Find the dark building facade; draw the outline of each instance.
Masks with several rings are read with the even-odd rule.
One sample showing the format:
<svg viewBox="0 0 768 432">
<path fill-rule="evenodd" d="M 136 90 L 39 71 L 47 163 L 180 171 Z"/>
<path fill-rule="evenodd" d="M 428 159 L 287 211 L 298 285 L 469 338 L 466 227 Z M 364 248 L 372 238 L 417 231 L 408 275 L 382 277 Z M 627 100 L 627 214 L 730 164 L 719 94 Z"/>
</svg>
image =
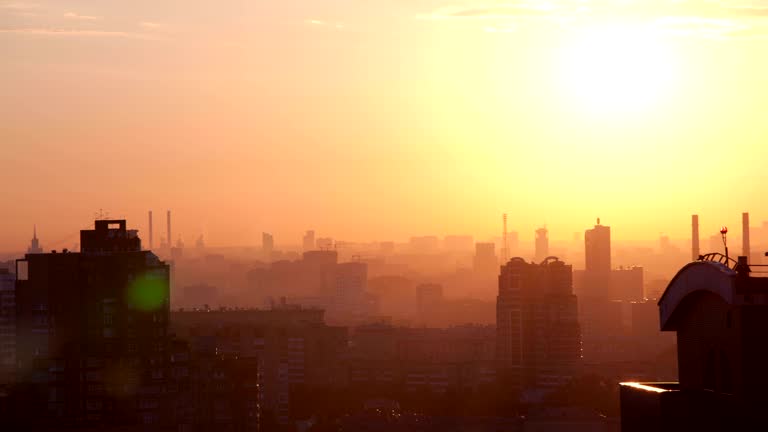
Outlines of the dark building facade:
<svg viewBox="0 0 768 432">
<path fill-rule="evenodd" d="M 763 408 L 768 400 L 765 389 L 768 384 L 768 347 L 765 343 L 765 335 L 768 330 L 768 279 L 752 273 L 757 266 L 747 266 L 747 257 L 739 257 L 738 263 L 720 256 L 708 256 L 684 266 L 672 280 L 658 303 L 661 331 L 676 332 L 678 360 L 679 383 L 623 383 L 621 387 L 622 430 L 628 432 L 652 430 L 665 431 L 689 430 L 708 431 L 742 431 L 763 430 L 765 426 Z"/>
<path fill-rule="evenodd" d="M 128 230 L 124 220 L 97 220 L 94 230 L 80 231 L 81 253 L 59 252 L 28 254 L 17 262 L 15 292 L 16 356 L 18 381 L 28 388 L 27 421 L 48 421 L 64 426 L 130 424 L 159 425 L 164 421 L 161 398 L 168 362 L 166 354 L 169 311 L 169 267 L 151 252 L 142 250 L 136 231 Z"/>
<path fill-rule="evenodd" d="M 580 361 L 581 336 L 577 313 L 577 299 L 572 290 L 572 267 L 551 256 L 539 264 L 527 263 L 521 258 L 511 259 L 501 270 L 497 303 L 497 339 L 496 356 L 499 376 L 522 388 L 551 388 L 562 384 L 576 374 Z"/>
<path fill-rule="evenodd" d="M 327 326 L 324 321 L 324 311 L 317 309 L 305 309 L 289 305 L 283 305 L 270 310 L 238 310 L 172 311 L 172 329 L 180 336 L 190 341 L 192 357 L 200 371 L 222 369 L 221 385 L 232 389 L 259 403 L 241 404 L 235 403 L 236 397 L 221 403 L 207 400 L 224 398 L 228 394 L 219 392 L 206 381 L 208 373 L 201 373 L 200 384 L 201 396 L 207 405 L 203 408 L 210 411 L 223 403 L 220 413 L 197 414 L 204 416 L 195 424 L 212 425 L 217 414 L 224 419 L 238 420 L 245 429 L 253 415 L 259 414 L 264 430 L 275 430 L 289 426 L 292 419 L 295 393 L 301 389 L 330 388 L 342 387 L 346 382 L 344 356 L 347 346 L 347 328 Z M 245 380 L 256 380 L 257 387 L 240 385 L 241 378 Z M 233 381 L 231 377 L 242 377 Z"/>
</svg>

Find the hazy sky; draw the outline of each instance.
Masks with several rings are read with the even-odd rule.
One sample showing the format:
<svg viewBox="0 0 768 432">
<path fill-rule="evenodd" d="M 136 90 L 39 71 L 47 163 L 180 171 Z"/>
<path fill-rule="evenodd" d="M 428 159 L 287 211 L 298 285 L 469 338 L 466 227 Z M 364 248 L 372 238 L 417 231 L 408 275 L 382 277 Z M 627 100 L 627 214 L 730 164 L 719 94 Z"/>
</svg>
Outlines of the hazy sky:
<svg viewBox="0 0 768 432">
<path fill-rule="evenodd" d="M 619 239 L 689 235 L 689 214 L 701 213 L 703 232 L 738 223 L 741 211 L 751 211 L 755 224 L 768 217 L 768 201 L 763 199 L 768 173 L 768 1 L 646 1 L 252 0 L 0 1 L 0 182 L 0 251 L 24 248 L 35 222 L 46 248 L 68 247 L 101 207 L 144 231 L 147 210 L 154 209 L 157 225 L 168 207 L 175 212 L 175 229 L 189 245 L 202 232 L 211 244 L 259 244 L 261 230 L 275 233 L 277 244 L 298 243 L 305 228 L 348 240 L 402 239 L 412 234 L 472 233 L 481 238 L 497 234 L 502 212 L 510 213 L 510 227 L 531 238 L 535 227 L 546 222 L 553 238 L 568 238 L 590 226 L 599 215 Z"/>
</svg>

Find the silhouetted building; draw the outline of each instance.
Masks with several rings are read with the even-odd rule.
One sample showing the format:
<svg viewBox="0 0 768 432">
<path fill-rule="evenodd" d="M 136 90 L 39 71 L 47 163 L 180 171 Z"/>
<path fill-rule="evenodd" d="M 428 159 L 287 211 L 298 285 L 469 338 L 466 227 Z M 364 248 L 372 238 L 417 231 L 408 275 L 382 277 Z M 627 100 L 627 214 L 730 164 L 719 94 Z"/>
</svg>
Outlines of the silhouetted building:
<svg viewBox="0 0 768 432">
<path fill-rule="evenodd" d="M 397 327 L 385 324 L 372 324 L 355 328 L 350 339 L 350 350 L 349 381 L 353 384 L 372 386 L 399 386 L 407 392 L 427 392 L 441 394 L 448 392 L 471 392 L 479 387 L 496 382 L 495 360 L 495 332 L 493 326 L 464 325 L 447 328 L 419 328 Z"/>
<path fill-rule="evenodd" d="M 635 266 L 630 267 L 622 267 L 612 270 L 610 281 L 611 285 L 610 300 L 620 300 L 626 302 L 634 302 L 641 301 L 645 298 L 644 293 L 644 271 L 643 267 Z"/>
<path fill-rule="evenodd" d="M 475 243 L 475 250 L 474 263 L 473 267 L 475 272 L 487 274 L 495 274 L 499 269 L 498 259 L 495 253 L 495 244 L 491 242 L 487 243 Z"/>
<path fill-rule="evenodd" d="M 601 225 L 599 218 L 594 228 L 585 231 L 585 278 L 586 288 L 590 294 L 589 297 L 604 298 L 608 298 L 610 289 L 611 265 L 611 246 L 610 227 Z"/>
<path fill-rule="evenodd" d="M 416 287 L 417 312 L 422 324 L 425 324 L 430 321 L 429 317 L 437 315 L 439 309 L 443 300 L 443 287 L 438 284 L 421 284 Z"/>
<path fill-rule="evenodd" d="M 15 375 L 16 355 L 16 325 L 15 318 L 16 314 L 15 289 L 15 275 L 5 268 L 0 268 L 0 384 L 4 384 L 12 381 Z"/>
<path fill-rule="evenodd" d="M 218 289 L 214 286 L 206 284 L 196 284 L 183 287 L 183 296 L 182 303 L 185 307 L 194 308 L 204 308 L 207 304 L 210 308 L 214 308 L 218 305 L 219 295 Z"/>
<path fill-rule="evenodd" d="M 305 252 L 313 250 L 316 248 L 315 241 L 315 231 L 311 230 L 308 230 L 305 234 L 303 238 L 303 249 Z"/>
<path fill-rule="evenodd" d="M 332 238 L 328 237 L 321 237 L 316 240 L 316 245 L 317 249 L 325 251 L 329 251 L 333 249 L 334 249 L 334 243 Z"/>
<path fill-rule="evenodd" d="M 576 374 L 579 365 L 581 340 L 577 312 L 577 298 L 572 292 L 572 268 L 556 258 L 549 258 L 540 264 L 527 263 L 521 258 L 514 258 L 501 268 L 497 301 L 497 343 L 496 354 L 499 375 L 512 384 L 523 388 L 551 388 L 563 384 Z"/>
<path fill-rule="evenodd" d="M 43 250 L 40 244 L 36 234 L 36 226 L 34 226 L 33 231 L 33 237 L 31 240 L 30 245 L 27 252 L 29 254 L 38 254 L 43 253 Z"/>
<path fill-rule="evenodd" d="M 259 412 L 264 424 L 288 425 L 291 419 L 294 395 L 296 389 L 333 388 L 345 386 L 346 378 L 343 360 L 346 354 L 347 342 L 346 328 L 325 326 L 322 309 L 305 309 L 295 306 L 282 304 L 271 310 L 172 311 L 173 330 L 178 334 L 190 340 L 192 353 L 195 358 L 209 358 L 219 356 L 225 359 L 245 358 L 258 360 Z M 242 367 L 237 367 L 232 377 L 244 376 L 251 381 L 255 377 L 249 361 Z M 229 401 L 236 401 L 234 395 L 220 394 L 229 400 L 224 403 L 233 407 Z M 252 400 L 253 392 L 241 387 Z M 276 427 L 263 427 L 265 431 L 276 430 Z M 229 385 L 237 385 L 238 379 L 233 379 Z M 214 404 L 219 397 L 213 397 Z M 222 430 L 237 430 L 226 428 Z"/>
<path fill-rule="evenodd" d="M 436 253 L 438 249 L 439 243 L 438 237 L 434 236 L 416 236 L 410 238 L 409 243 L 410 244 L 411 252 L 419 254 L 429 254 Z"/>
<path fill-rule="evenodd" d="M 195 409 L 193 414 L 196 431 L 222 431 L 255 432 L 260 430 L 261 415 L 260 399 L 261 395 L 259 390 L 261 367 L 257 356 L 220 355 L 205 353 L 196 353 L 194 360 L 194 368 L 195 376 L 193 394 L 196 400 Z"/>
<path fill-rule="evenodd" d="M 764 340 L 768 325 L 768 279 L 750 273 L 756 269 L 748 266 L 746 257 L 739 257 L 737 264 L 720 258 L 696 261 L 684 266 L 672 280 L 659 302 L 660 330 L 677 332 L 679 383 L 623 383 L 621 389 L 622 431 L 627 432 L 655 430 L 664 431 L 694 430 L 699 431 L 750 431 L 762 429 L 765 422 L 764 406 L 768 400 L 765 389 L 768 384 L 768 348 Z"/>
<path fill-rule="evenodd" d="M 271 300 L 283 297 L 293 303 L 305 306 L 319 307 L 328 311 L 329 322 L 348 324 L 362 319 L 371 313 L 368 306 L 367 285 L 368 264 L 363 262 L 338 263 L 338 253 L 334 250 L 317 250 L 304 252 L 302 261 L 277 261 L 267 268 L 254 269 L 247 274 L 253 291 L 265 304 Z"/>
<path fill-rule="evenodd" d="M 474 241 L 472 236 L 466 235 L 449 235 L 444 238 L 443 245 L 445 250 L 455 252 L 460 252 L 471 251 L 473 246 Z"/>
<path fill-rule="evenodd" d="M 368 315 L 366 298 L 367 284 L 367 264 L 362 262 L 339 263 L 335 268 L 336 276 L 336 288 L 334 304 L 334 312 L 340 316 L 355 319 L 361 319 Z"/>
<path fill-rule="evenodd" d="M 549 249 L 548 230 L 544 227 L 543 227 L 536 230 L 535 245 L 535 262 L 541 262 L 549 256 Z"/>
<path fill-rule="evenodd" d="M 617 286 L 612 287 L 611 248 L 610 227 L 601 225 L 599 218 L 593 229 L 586 230 L 584 235 L 585 253 L 585 271 L 580 275 L 579 300 L 579 321 L 581 325 L 585 363 L 602 363 L 619 360 L 624 357 L 621 341 L 625 339 L 625 329 L 623 317 L 622 304 L 616 297 L 622 297 L 621 289 Z"/>
<path fill-rule="evenodd" d="M 675 338 L 673 334 L 661 331 L 659 327 L 659 312 L 657 302 L 653 301 L 630 302 L 631 316 L 631 325 L 630 340 L 634 350 L 633 356 L 635 360 L 650 361 L 659 367 L 656 376 L 666 379 L 673 379 L 677 376 L 676 363 L 660 362 L 659 358 L 675 348 Z"/>
<path fill-rule="evenodd" d="M 262 254 L 264 258 L 270 260 L 274 251 L 274 239 L 272 235 L 268 233 L 264 232 L 262 235 Z"/>
<path fill-rule="evenodd" d="M 127 230 L 125 220 L 96 220 L 94 230 L 80 231 L 81 253 L 68 253 L 28 254 L 17 262 L 16 297 L 16 352 L 18 380 L 32 389 L 24 411 L 25 423 L 34 429 L 38 421 L 61 425 L 89 425 L 142 424 L 152 428 L 167 418 L 163 414 L 162 388 L 167 360 L 165 356 L 169 307 L 169 267 L 149 251 L 143 251 L 135 230 Z"/>
<path fill-rule="evenodd" d="M 395 246 L 394 242 L 390 241 L 383 241 L 385 242 L 380 242 L 379 246 L 379 250 L 381 254 L 385 255 L 389 255 L 393 254 L 395 250 Z"/>
</svg>

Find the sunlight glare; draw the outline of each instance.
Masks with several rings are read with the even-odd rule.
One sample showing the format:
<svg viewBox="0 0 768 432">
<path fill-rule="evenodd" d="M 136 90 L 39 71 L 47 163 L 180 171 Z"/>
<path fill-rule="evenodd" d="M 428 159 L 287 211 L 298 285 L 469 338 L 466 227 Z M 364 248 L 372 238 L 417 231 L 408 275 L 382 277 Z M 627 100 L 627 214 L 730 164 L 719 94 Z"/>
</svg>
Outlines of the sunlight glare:
<svg viewBox="0 0 768 432">
<path fill-rule="evenodd" d="M 658 108 L 663 99 L 671 91 L 676 73 L 675 60 L 668 46 L 650 29 L 627 26 L 596 27 L 587 30 L 567 43 L 564 52 L 564 63 L 560 69 L 565 90 L 574 100 L 579 110 L 587 110 L 601 115 L 643 111 Z"/>
</svg>

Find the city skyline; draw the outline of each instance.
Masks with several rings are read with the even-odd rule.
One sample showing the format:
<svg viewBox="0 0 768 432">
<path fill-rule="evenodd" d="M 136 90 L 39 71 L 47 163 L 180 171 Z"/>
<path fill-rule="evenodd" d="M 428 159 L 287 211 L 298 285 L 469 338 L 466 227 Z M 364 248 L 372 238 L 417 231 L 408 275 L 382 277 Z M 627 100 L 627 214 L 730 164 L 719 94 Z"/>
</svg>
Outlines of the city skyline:
<svg viewBox="0 0 768 432">
<path fill-rule="evenodd" d="M 193 247 L 193 242 L 202 238 L 206 247 L 235 247 L 258 248 L 262 247 L 265 233 L 272 237 L 273 246 L 290 250 L 307 250 L 304 237 L 307 232 L 313 232 L 317 230 L 292 230 L 281 236 L 261 231 L 257 227 L 249 226 L 245 231 L 254 235 L 243 235 L 233 243 L 210 241 L 206 230 L 197 231 L 191 230 L 185 232 L 175 227 L 188 227 L 196 224 L 183 221 L 179 225 L 174 216 L 173 246 L 180 240 L 189 247 Z M 31 240 L 40 243 L 47 250 L 70 248 L 77 243 L 77 235 L 80 230 L 91 225 L 93 219 L 136 219 L 113 216 L 108 212 L 100 209 L 91 215 L 91 221 L 80 226 L 63 227 L 54 219 L 50 220 L 59 230 L 59 236 L 52 238 L 39 236 L 40 225 L 36 223 L 32 225 L 28 234 L 20 233 L 21 244 L 17 246 L 9 246 L 10 242 L 4 242 L 0 247 L 0 253 L 17 253 L 29 248 Z M 394 238 L 376 237 L 346 238 L 337 236 L 331 232 L 326 232 L 326 240 L 345 243 L 349 242 L 361 245 L 392 242 L 396 244 L 406 244 L 426 234 L 436 239 L 440 245 L 452 237 L 468 237 L 478 244 L 490 241 L 496 242 L 501 251 L 503 238 L 501 233 L 488 233 L 487 237 L 467 232 L 461 233 L 439 233 L 432 230 L 421 233 L 403 233 L 401 237 Z M 545 228 L 556 248 L 566 247 L 570 250 L 576 244 L 581 245 L 584 239 L 584 232 L 590 225 L 589 221 L 579 230 L 571 232 L 553 232 L 539 224 L 533 224 L 530 230 L 512 229 L 518 227 L 511 227 L 509 233 L 519 237 L 519 245 L 512 249 L 534 255 L 537 231 Z M 660 241 L 674 242 L 678 248 L 683 243 L 690 243 L 692 239 L 690 232 L 690 219 L 687 223 L 688 234 L 670 238 L 669 231 L 660 230 L 653 235 L 646 238 L 628 237 L 622 227 L 618 227 L 619 236 L 613 235 L 615 241 L 620 244 L 631 245 L 659 245 Z M 718 236 L 723 226 L 731 226 L 735 229 L 740 229 L 742 225 L 736 223 L 737 218 L 742 222 L 742 214 L 735 214 L 727 218 L 732 224 L 725 224 L 714 221 L 703 223 L 700 234 L 704 240 Z M 150 249 L 159 249 L 167 246 L 167 227 L 161 227 L 156 220 L 154 227 L 154 243 L 151 248 L 148 240 L 144 246 Z M 147 221 L 136 223 L 135 229 L 145 237 L 150 238 L 150 227 Z M 749 225 L 751 229 L 764 229 L 768 221 L 758 217 Z M 701 248 L 703 253 L 720 252 L 720 247 L 714 249 L 705 245 Z M 734 237 L 730 243 L 740 245 L 741 238 Z M 676 221 L 677 226 L 686 221 Z M 465 253 L 473 249 L 467 246 Z M 704 222 L 708 218 L 704 215 Z M 613 227 L 614 234 L 617 227 Z"/>
<path fill-rule="evenodd" d="M 509 212 L 511 227 L 524 234 L 545 223 L 555 239 L 568 237 L 599 216 L 616 228 L 616 239 L 656 238 L 659 232 L 681 239 L 688 231 L 687 216 L 702 214 L 702 233 L 721 225 L 737 226 L 739 211 L 768 215 L 767 205 L 755 200 L 766 175 L 760 163 L 766 156 L 762 102 L 768 95 L 762 83 L 768 64 L 761 55 L 767 42 L 766 2 L 653 1 L 644 3 L 603 1 L 499 2 L 421 0 L 413 2 L 294 1 L 280 4 L 242 1 L 181 3 L 174 2 L 20 1 L 0 1 L 0 39 L 3 80 L 2 179 L 9 183 L 0 232 L 13 251 L 27 245 L 31 222 L 37 222 L 48 240 L 63 237 L 88 224 L 96 208 L 110 209 L 114 216 L 141 221 L 147 209 L 172 209 L 179 216 L 176 232 L 185 234 L 189 244 L 201 233 L 214 244 L 232 244 L 247 238 L 257 244 L 261 231 L 273 233 L 278 240 L 311 228 L 351 240 L 406 237 L 418 233 L 474 233 L 479 239 L 498 235 L 498 214 Z"/>
</svg>

